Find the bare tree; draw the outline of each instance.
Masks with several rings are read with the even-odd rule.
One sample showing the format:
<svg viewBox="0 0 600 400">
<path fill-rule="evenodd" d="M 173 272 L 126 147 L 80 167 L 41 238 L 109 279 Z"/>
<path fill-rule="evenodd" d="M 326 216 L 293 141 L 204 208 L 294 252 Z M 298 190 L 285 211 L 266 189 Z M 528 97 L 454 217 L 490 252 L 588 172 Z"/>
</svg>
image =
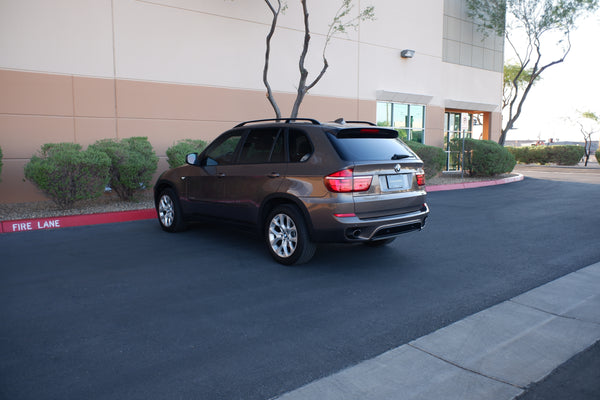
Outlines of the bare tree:
<svg viewBox="0 0 600 400">
<path fill-rule="evenodd" d="M 584 148 L 585 150 L 585 164 L 586 168 L 591 154 L 592 138 L 593 134 L 600 131 L 600 116 L 594 112 L 588 111 L 583 112 L 578 112 L 580 118 L 576 122 L 579 126 L 585 142 Z"/>
<path fill-rule="evenodd" d="M 503 146 L 508 132 L 510 131 L 521 114 L 527 97 L 536 81 L 545 70 L 564 61 L 571 49 L 570 33 L 575 27 L 576 19 L 595 10 L 598 6 L 598 0 L 467 0 L 468 12 L 471 18 L 478 22 L 483 30 L 491 31 L 498 35 L 503 35 L 517 58 L 517 69 L 511 82 L 512 88 L 507 104 L 507 118 L 498 142 Z M 559 55 L 547 58 L 547 53 L 555 53 Z M 548 51 L 549 46 L 554 50 Z"/>
<path fill-rule="evenodd" d="M 297 89 L 297 93 L 290 118 L 297 118 L 300 106 L 306 95 L 322 78 L 330 65 L 326 56 L 326 52 L 333 36 L 338 33 L 344 33 L 350 28 L 356 29 L 360 21 L 374 19 L 374 6 L 367 7 L 352 17 L 352 12 L 354 5 L 352 0 L 342 0 L 341 4 L 332 20 L 325 38 L 325 42 L 322 51 L 322 66 L 319 72 L 313 80 L 309 81 L 309 72 L 305 64 L 310 46 L 311 34 L 309 23 L 310 19 L 306 0 L 299 0 L 301 4 L 304 30 L 303 44 L 298 64 L 300 74 Z M 281 112 L 273 93 L 268 77 L 271 53 L 271 42 L 276 30 L 279 16 L 288 8 L 284 0 L 264 0 L 272 16 L 270 29 L 266 37 L 266 47 L 263 71 L 263 82 L 267 90 L 267 98 L 275 112 L 276 118 L 281 118 Z"/>
</svg>

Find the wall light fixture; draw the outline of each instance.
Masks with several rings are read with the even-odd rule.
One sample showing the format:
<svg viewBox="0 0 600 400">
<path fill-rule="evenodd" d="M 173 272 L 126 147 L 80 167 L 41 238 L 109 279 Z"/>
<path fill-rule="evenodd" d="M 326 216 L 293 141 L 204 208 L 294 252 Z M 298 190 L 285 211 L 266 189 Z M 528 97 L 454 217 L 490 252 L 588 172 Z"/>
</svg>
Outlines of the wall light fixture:
<svg viewBox="0 0 600 400">
<path fill-rule="evenodd" d="M 413 58 L 413 57 L 415 54 L 415 50 L 410 49 L 406 49 L 401 51 L 401 57 L 404 58 Z"/>
</svg>

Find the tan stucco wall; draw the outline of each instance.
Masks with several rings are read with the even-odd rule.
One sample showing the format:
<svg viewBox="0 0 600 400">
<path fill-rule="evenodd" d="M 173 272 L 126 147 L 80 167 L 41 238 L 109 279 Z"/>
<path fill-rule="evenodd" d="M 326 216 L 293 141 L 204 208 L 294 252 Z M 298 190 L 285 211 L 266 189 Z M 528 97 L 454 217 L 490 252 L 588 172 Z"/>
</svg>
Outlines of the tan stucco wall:
<svg viewBox="0 0 600 400">
<path fill-rule="evenodd" d="M 444 115 L 445 111 L 443 107 L 433 106 L 430 105 L 426 107 L 426 118 L 425 125 L 426 129 L 425 138 L 425 144 L 442 148 L 443 147 L 444 129 Z"/>
<path fill-rule="evenodd" d="M 100 139 L 147 136 L 161 159 L 159 171 L 166 169 L 165 151 L 179 139 L 195 138 L 209 141 L 238 122 L 251 119 L 272 118 L 274 114 L 263 93 L 258 91 L 124 80 L 119 80 L 0 70 L 0 85 L 4 90 L 0 91 L 0 145 L 3 151 L 2 181 L 0 185 L 0 203 L 42 200 L 41 194 L 29 183 L 24 181 L 23 167 L 29 159 L 44 143 L 75 142 L 85 147 Z M 308 95 L 301 108 L 301 115 L 326 121 L 342 117 L 348 119 L 375 120 L 376 102 L 370 101 Z M 275 94 L 284 115 L 289 115 L 294 99 L 293 94 Z"/>
</svg>

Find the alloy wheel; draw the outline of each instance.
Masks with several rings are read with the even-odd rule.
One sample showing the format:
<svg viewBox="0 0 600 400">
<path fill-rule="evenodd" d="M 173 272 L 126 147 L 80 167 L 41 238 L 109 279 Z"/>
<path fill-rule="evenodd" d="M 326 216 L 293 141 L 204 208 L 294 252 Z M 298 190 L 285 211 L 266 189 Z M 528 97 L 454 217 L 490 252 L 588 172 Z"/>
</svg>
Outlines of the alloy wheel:
<svg viewBox="0 0 600 400">
<path fill-rule="evenodd" d="M 271 220 L 269 228 L 269 241 L 272 251 L 280 257 L 287 258 L 293 255 L 296 250 L 298 243 L 298 231 L 293 219 L 289 215 L 283 214 L 276 214 Z"/>
<path fill-rule="evenodd" d="M 165 227 L 169 227 L 173 226 L 175 209 L 173 201 L 169 195 L 163 194 L 160 199 L 158 209 L 159 217 L 161 224 Z"/>
</svg>

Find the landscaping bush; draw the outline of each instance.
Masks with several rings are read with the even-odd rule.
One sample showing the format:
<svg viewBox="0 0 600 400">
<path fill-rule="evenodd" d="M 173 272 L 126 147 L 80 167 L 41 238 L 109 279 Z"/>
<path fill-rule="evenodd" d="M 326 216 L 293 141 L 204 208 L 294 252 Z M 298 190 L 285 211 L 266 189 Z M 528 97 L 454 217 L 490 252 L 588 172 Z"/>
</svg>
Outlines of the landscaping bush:
<svg viewBox="0 0 600 400">
<path fill-rule="evenodd" d="M 600 165 L 600 148 L 596 151 L 595 156 L 597 161 Z"/>
<path fill-rule="evenodd" d="M 109 180 L 110 159 L 103 153 L 93 149 L 82 151 L 80 145 L 73 143 L 51 143 L 42 145 L 39 155 L 34 155 L 25 166 L 25 177 L 34 184 L 61 208 L 70 208 L 76 201 L 92 199 L 102 195 Z"/>
<path fill-rule="evenodd" d="M 443 170 L 446 160 L 446 154 L 442 149 L 438 147 L 425 145 L 421 143 L 413 141 L 407 141 L 406 143 L 411 149 L 414 152 L 420 157 L 424 164 L 424 169 L 426 178 L 431 178 L 436 176 Z"/>
<path fill-rule="evenodd" d="M 586 152 L 582 146 L 572 145 L 559 145 L 555 146 L 540 146 L 518 147 L 506 147 L 515 157 L 518 162 L 529 164 L 539 164 L 544 165 L 550 163 L 554 163 L 560 165 L 577 165 Z"/>
<path fill-rule="evenodd" d="M 515 156 L 502 146 L 495 142 L 487 140 L 479 140 L 468 138 L 464 138 L 464 150 L 465 154 L 464 165 L 464 170 L 468 172 L 470 176 L 493 176 L 499 174 L 511 172 L 516 164 Z M 451 150 L 460 154 L 462 150 L 463 143 L 463 139 L 453 139 L 450 146 Z"/>
<path fill-rule="evenodd" d="M 547 146 L 550 162 L 555 163 L 559 165 L 577 165 L 585 155 L 585 151 L 584 147 L 575 145 L 561 145 L 557 146 Z"/>
<path fill-rule="evenodd" d="M 149 186 L 153 175 L 157 169 L 158 163 L 158 159 L 150 143 L 146 137 L 131 137 L 119 141 L 111 139 L 105 139 L 99 141 L 88 147 L 103 152 L 111 159 L 109 187 L 115 191 L 120 199 L 128 201 L 135 200 L 138 193 Z"/>
<path fill-rule="evenodd" d="M 505 148 L 514 155 L 517 162 L 528 164 L 541 164 L 543 165 L 547 163 L 548 157 L 545 147 L 536 147 L 531 146 L 527 147 L 507 147 Z"/>
<path fill-rule="evenodd" d="M 185 164 L 185 158 L 187 154 L 194 153 L 199 153 L 206 147 L 207 143 L 203 140 L 185 139 L 179 141 L 174 145 L 168 148 L 166 152 L 167 158 L 168 163 L 170 168 L 178 167 Z"/>
</svg>

